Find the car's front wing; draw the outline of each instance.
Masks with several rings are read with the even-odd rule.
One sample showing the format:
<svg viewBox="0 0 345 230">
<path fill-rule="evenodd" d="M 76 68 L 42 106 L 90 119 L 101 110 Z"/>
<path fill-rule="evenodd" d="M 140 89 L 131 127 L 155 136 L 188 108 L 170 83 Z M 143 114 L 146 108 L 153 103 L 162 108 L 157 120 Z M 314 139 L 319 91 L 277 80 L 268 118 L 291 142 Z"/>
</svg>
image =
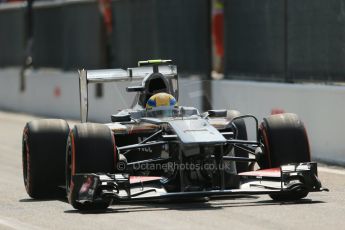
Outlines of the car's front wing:
<svg viewBox="0 0 345 230">
<path fill-rule="evenodd" d="M 301 191 L 314 192 L 327 190 L 322 187 L 317 175 L 317 164 L 311 163 L 291 164 L 282 166 L 276 169 L 270 169 L 248 172 L 240 174 L 240 184 L 238 189 L 216 189 L 199 191 L 167 192 L 164 186 L 164 182 L 165 178 L 157 177 L 132 177 L 127 174 L 77 174 L 73 176 L 74 187 L 73 192 L 78 202 L 93 202 L 107 198 L 111 198 L 115 201 L 144 200 L 159 200 L 164 199 L 187 198 L 226 196 L 251 195 L 288 193 Z"/>
</svg>

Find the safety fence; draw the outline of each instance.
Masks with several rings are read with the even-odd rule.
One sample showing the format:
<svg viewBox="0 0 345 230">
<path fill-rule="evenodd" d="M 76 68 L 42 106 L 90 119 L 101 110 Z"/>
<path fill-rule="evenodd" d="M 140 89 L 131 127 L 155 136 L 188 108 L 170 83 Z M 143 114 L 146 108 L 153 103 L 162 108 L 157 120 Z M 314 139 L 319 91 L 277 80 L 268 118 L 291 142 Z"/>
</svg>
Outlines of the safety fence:
<svg viewBox="0 0 345 230">
<path fill-rule="evenodd" d="M 34 67 L 49 67 L 60 68 L 64 70 L 72 70 L 84 67 L 89 69 L 96 68 L 129 67 L 137 65 L 138 60 L 155 59 L 159 58 L 168 59 L 173 59 L 177 65 L 187 73 L 208 74 L 210 70 L 210 45 L 209 4 L 208 0 L 123 0 L 111 1 L 112 33 L 107 33 L 103 18 L 98 1 L 83 0 L 79 1 L 40 2 L 34 3 L 33 12 L 32 35 L 33 39 L 32 54 Z M 26 53 L 25 49 L 27 40 L 27 23 L 24 23 L 28 15 L 27 7 L 21 6 L 10 9 L 0 9 L 0 67 L 22 65 Z"/>
<path fill-rule="evenodd" d="M 229 78 L 262 80 L 267 79 L 282 81 L 314 80 L 319 81 L 345 81 L 345 0 L 301 0 L 225 0 L 225 72 Z"/>
<path fill-rule="evenodd" d="M 26 39 L 25 22 L 25 14 L 24 5 L 19 7 L 11 8 L 2 8 L 0 11 L 0 67 L 9 66 L 17 66 L 22 64 L 24 60 L 25 54 L 25 43 Z"/>
<path fill-rule="evenodd" d="M 138 60 L 160 58 L 173 59 L 183 73 L 193 73 L 208 76 L 211 71 L 212 60 L 211 47 L 211 0 L 112 0 L 110 8 L 112 19 L 112 33 L 108 34 L 100 11 L 99 0 L 75 0 L 69 1 L 35 2 L 32 13 L 32 46 L 28 45 L 29 37 L 28 9 L 24 4 L 12 7 L 0 7 L 0 67 L 23 65 L 26 54 L 32 54 L 34 67 L 53 67 L 65 70 L 74 70 L 80 68 L 111 68 L 135 66 Z M 310 80 L 331 82 L 345 80 L 345 12 L 345 0 L 226 0 L 224 8 L 225 19 L 224 23 L 225 45 L 225 77 L 231 79 L 271 80 L 292 82 Z"/>
<path fill-rule="evenodd" d="M 114 27 L 113 36 L 111 44 L 113 57 L 112 66 L 125 66 L 129 64 L 136 64 L 137 60 L 144 59 L 148 57 L 157 58 L 170 58 L 177 62 L 178 67 L 185 72 L 205 74 L 210 73 L 210 68 L 211 57 L 210 48 L 211 44 L 210 37 L 210 29 L 209 6 L 207 0 L 144 0 L 123 0 L 113 2 L 112 9 L 114 20 Z"/>
</svg>

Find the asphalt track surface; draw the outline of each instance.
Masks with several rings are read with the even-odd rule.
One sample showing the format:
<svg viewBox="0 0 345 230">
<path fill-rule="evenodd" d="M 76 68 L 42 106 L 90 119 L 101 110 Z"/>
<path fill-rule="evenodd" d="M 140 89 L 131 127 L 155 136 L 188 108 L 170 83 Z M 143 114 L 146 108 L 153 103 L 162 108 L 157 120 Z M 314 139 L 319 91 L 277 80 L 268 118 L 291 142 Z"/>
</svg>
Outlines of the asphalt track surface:
<svg viewBox="0 0 345 230">
<path fill-rule="evenodd" d="M 5 112 L 0 112 L 0 229 L 123 229 L 252 229 L 345 229 L 345 169 L 326 166 L 320 167 L 319 176 L 325 187 L 329 188 L 330 192 L 311 193 L 307 198 L 297 203 L 279 203 L 271 201 L 268 196 L 253 196 L 212 200 L 205 202 L 181 202 L 151 203 L 153 202 L 113 205 L 104 213 L 87 212 L 81 213 L 72 208 L 65 199 L 59 200 L 33 200 L 27 195 L 23 185 L 21 155 L 21 138 L 22 130 L 26 122 L 36 118 L 32 116 Z"/>
</svg>

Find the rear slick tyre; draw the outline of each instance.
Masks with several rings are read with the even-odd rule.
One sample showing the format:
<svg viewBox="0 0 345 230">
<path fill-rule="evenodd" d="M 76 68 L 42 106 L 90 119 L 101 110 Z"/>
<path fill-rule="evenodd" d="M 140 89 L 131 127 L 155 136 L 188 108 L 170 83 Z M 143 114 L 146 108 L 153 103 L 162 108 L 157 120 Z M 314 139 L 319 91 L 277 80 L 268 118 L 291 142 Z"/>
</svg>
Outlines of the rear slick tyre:
<svg viewBox="0 0 345 230">
<path fill-rule="evenodd" d="M 64 193 L 59 192 L 58 186 L 64 185 L 65 177 L 65 154 L 67 138 L 69 133 L 69 127 L 66 121 L 57 119 L 46 119 L 42 120 L 39 120 L 28 122 L 25 127 L 23 133 L 22 146 L 23 177 L 26 190 L 29 196 L 36 199 L 51 198 L 59 198 Z"/>
</svg>

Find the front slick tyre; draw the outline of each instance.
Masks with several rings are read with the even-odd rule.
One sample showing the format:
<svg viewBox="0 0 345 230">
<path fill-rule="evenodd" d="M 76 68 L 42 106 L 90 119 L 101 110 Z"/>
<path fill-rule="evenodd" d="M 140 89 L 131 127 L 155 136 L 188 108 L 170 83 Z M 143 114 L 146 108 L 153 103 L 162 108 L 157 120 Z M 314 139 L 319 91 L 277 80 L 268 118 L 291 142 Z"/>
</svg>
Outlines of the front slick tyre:
<svg viewBox="0 0 345 230">
<path fill-rule="evenodd" d="M 260 164 L 261 168 L 275 168 L 285 164 L 310 162 L 310 149 L 307 134 L 304 125 L 296 114 L 285 113 L 287 114 L 283 114 L 273 115 L 267 118 L 265 118 L 260 127 L 261 138 L 265 147 L 264 146 L 266 158 L 261 160 Z M 305 189 L 296 187 L 294 191 L 279 193 L 269 195 L 273 200 L 280 201 L 293 201 L 301 199 L 308 195 L 308 191 Z"/>
<path fill-rule="evenodd" d="M 67 142 L 66 161 L 66 185 L 69 202 L 75 209 L 82 210 L 105 210 L 112 203 L 112 199 L 103 199 L 92 202 L 88 202 L 82 203 L 77 201 L 79 191 L 74 190 L 74 185 L 72 181 L 72 176 L 78 173 L 114 173 L 116 160 L 117 157 L 114 136 L 112 132 L 106 125 L 88 123 L 86 124 L 77 124 L 71 131 Z"/>
</svg>

